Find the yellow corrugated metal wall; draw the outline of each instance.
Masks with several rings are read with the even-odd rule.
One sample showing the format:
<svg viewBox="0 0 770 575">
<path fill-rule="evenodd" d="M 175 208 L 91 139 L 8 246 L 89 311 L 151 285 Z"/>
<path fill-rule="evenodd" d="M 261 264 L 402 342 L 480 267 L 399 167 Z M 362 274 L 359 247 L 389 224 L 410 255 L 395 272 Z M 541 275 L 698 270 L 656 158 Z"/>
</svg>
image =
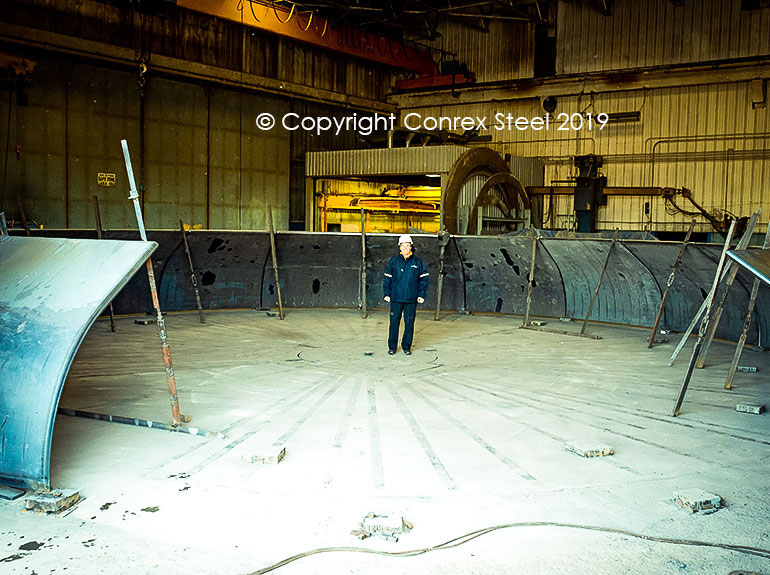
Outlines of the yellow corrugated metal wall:
<svg viewBox="0 0 770 575">
<path fill-rule="evenodd" d="M 517 82 L 505 82 L 459 96 L 446 95 L 444 105 L 435 105 L 436 95 L 425 96 L 428 105 L 421 107 L 419 95 L 408 98 L 409 111 L 426 116 L 475 116 L 488 118 L 489 146 L 502 153 L 542 159 L 545 163 L 545 185 L 578 175 L 571 162 L 574 155 L 594 153 L 604 156 L 604 171 L 610 186 L 660 186 L 692 189 L 694 199 L 709 211 L 727 210 L 741 217 L 763 207 L 761 222 L 767 222 L 770 211 L 770 111 L 767 104 L 753 105 L 752 89 L 759 80 L 767 90 L 767 61 L 770 56 L 770 8 L 742 11 L 740 0 L 709 0 L 677 6 L 666 0 L 643 2 L 616 0 L 609 17 L 583 3 L 558 3 L 557 69 L 560 74 L 576 74 L 574 79 L 543 80 L 544 90 L 558 98 L 556 114 L 640 112 L 641 121 L 609 124 L 602 130 L 556 130 L 552 122 L 550 131 L 493 130 L 489 125 L 497 112 L 530 118 L 544 114 L 539 96 L 517 99 Z M 669 214 L 661 197 L 610 197 L 607 206 L 599 209 L 597 225 L 605 229 L 619 227 L 666 231 L 685 231 L 690 216 Z M 667 79 L 660 69 L 650 68 L 649 88 L 641 88 L 638 74 L 601 75 L 603 71 L 739 58 L 730 64 L 743 72 L 730 75 L 715 65 L 697 69 L 684 86 Z M 557 221 L 547 224 L 556 227 L 571 227 L 574 222 L 571 196 L 557 197 Z M 766 55 L 757 59 L 758 79 L 750 79 L 752 63 L 745 60 L 747 56 Z M 710 231 L 710 226 L 700 217 L 698 231 Z M 602 80 L 601 91 L 591 92 L 597 79 Z"/>
<path fill-rule="evenodd" d="M 588 3 L 576 2 L 558 2 L 556 74 L 568 74 L 709 61 L 765 55 L 770 54 L 770 9 L 741 10 L 742 0 L 704 0 L 696 2 L 683 2 L 678 6 L 670 0 L 614 0 L 610 17 L 603 15 Z"/>
</svg>

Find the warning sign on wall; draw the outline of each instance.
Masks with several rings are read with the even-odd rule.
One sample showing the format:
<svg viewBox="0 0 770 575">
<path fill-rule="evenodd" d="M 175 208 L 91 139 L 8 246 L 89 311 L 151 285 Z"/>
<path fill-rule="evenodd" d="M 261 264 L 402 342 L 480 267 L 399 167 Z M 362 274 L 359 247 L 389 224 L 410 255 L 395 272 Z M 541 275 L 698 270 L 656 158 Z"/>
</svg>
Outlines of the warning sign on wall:
<svg viewBox="0 0 770 575">
<path fill-rule="evenodd" d="M 112 173 L 97 173 L 97 185 L 103 187 L 112 187 L 116 185 L 116 174 Z"/>
</svg>

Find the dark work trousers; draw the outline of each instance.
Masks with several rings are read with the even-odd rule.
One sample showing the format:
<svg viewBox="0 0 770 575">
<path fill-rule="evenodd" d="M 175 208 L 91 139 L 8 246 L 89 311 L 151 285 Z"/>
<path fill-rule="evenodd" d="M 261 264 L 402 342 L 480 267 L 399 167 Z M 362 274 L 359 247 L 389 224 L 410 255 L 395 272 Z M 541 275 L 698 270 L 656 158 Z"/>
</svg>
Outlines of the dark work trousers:
<svg viewBox="0 0 770 575">
<path fill-rule="evenodd" d="M 396 350 L 398 345 L 398 338 L 402 313 L 405 327 L 402 339 L 402 349 L 408 350 L 411 349 L 412 344 L 417 303 L 390 302 L 390 318 L 388 346 L 390 350 Z"/>
</svg>

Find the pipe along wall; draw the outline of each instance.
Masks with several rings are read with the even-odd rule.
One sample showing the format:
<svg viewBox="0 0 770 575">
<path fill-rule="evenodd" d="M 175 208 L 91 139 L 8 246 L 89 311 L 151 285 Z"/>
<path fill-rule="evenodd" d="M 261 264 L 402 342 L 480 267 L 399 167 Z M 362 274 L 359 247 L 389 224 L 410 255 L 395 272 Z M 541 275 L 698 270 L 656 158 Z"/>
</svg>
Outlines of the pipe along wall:
<svg viewBox="0 0 770 575">
<path fill-rule="evenodd" d="M 532 240 L 524 236 L 453 236 L 445 249 L 445 274 L 441 309 L 524 315 Z M 276 235 L 279 274 L 285 307 L 358 308 L 360 301 L 361 240 L 359 234 L 301 232 L 281 232 Z M 204 309 L 265 308 L 277 306 L 268 232 L 194 230 L 187 234 Z M 676 243 L 624 239 L 615 246 L 590 320 L 644 327 L 652 326 L 666 282 L 681 245 Z M 538 239 L 531 316 L 584 319 L 610 245 L 608 240 L 561 238 Z M 684 332 L 712 286 L 721 246 L 692 243 L 687 249 L 668 297 L 660 327 Z M 196 302 L 180 231 L 150 231 L 147 238 L 160 244 L 153 258 L 163 311 L 196 310 Z M 387 260 L 397 253 L 397 234 L 367 235 L 367 307 L 382 307 L 382 276 Z M 717 337 L 737 341 L 742 329 L 754 277 L 741 269 L 726 302 Z M 113 300 L 116 314 L 152 312 L 146 274 L 143 268 Z M 439 246 L 437 236 L 413 235 L 416 253 L 425 260 L 431 273 L 431 286 L 423 309 L 435 309 Z M 770 339 L 770 289 L 761 287 L 747 343 L 765 346 Z M 90 230 L 41 230 L 39 234 L 72 237 L 96 237 Z M 136 231 L 106 231 L 105 239 L 137 239 Z"/>
</svg>

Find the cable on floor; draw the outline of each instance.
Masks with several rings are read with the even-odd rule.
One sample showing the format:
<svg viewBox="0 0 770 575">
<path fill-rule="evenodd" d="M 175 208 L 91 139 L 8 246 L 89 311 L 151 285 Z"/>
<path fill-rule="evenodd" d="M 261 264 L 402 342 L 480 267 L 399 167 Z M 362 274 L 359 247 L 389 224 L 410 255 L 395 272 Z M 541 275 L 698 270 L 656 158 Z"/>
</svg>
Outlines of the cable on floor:
<svg viewBox="0 0 770 575">
<path fill-rule="evenodd" d="M 628 536 L 654 542 L 671 544 L 718 548 L 770 559 L 770 549 L 766 549 L 748 546 L 692 540 L 658 537 L 614 528 L 586 525 L 555 522 L 519 522 L 488 527 L 469 533 L 431 547 L 412 550 L 389 552 L 356 547 L 332 547 L 318 548 L 289 557 L 262 569 L 248 573 L 248 575 L 264 575 L 302 558 L 321 553 L 338 552 L 354 552 L 396 557 L 410 557 L 424 554 L 429 552 L 453 548 L 468 542 L 478 537 L 498 530 L 519 527 L 557 527 L 601 532 Z"/>
</svg>

